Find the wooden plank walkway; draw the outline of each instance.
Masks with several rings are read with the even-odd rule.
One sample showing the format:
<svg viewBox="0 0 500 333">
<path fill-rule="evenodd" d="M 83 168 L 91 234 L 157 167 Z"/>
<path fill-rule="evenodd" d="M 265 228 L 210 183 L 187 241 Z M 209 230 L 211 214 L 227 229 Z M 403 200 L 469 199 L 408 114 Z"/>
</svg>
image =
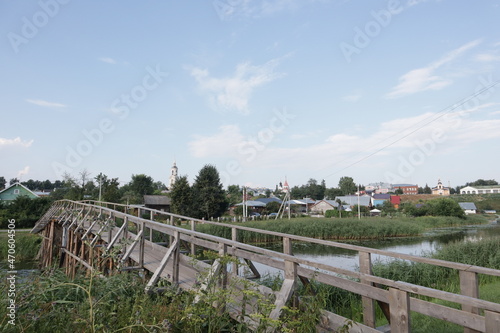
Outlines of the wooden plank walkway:
<svg viewBox="0 0 500 333">
<path fill-rule="evenodd" d="M 480 299 L 478 283 L 480 274 L 500 277 L 500 271 L 486 268 L 413 256 L 333 242 L 248 228 L 244 226 L 210 222 L 158 211 L 142 209 L 131 215 L 128 207 L 112 204 L 102 207 L 102 203 L 86 203 L 63 200 L 55 203 L 33 228 L 32 232 L 42 232 L 44 236 L 42 264 L 51 266 L 53 255 L 60 252 L 67 254 L 64 262 L 68 272 L 73 274 L 77 263 L 92 269 L 94 249 L 119 250 L 119 255 L 129 266 L 122 269 L 139 269 L 150 273 L 145 290 L 153 290 L 160 279 L 165 279 L 185 290 L 200 291 L 212 282 L 221 288 L 229 288 L 234 295 L 234 299 L 226 305 L 233 318 L 240 318 L 243 311 L 250 314 L 262 298 L 270 301 L 274 308 L 269 315 L 273 320 L 279 318 L 282 307 L 290 300 L 298 283 L 307 283 L 312 280 L 346 290 L 361 296 L 363 300 L 363 323 L 355 323 L 348 332 L 411 332 L 411 311 L 463 326 L 466 333 L 479 332 L 500 333 L 500 305 Z M 371 254 L 376 254 L 449 268 L 457 271 L 460 278 L 461 294 L 457 294 L 375 276 L 372 272 Z M 222 265 L 219 260 L 209 263 L 194 259 L 186 253 L 194 254 L 197 249 L 208 250 L 223 256 L 229 256 L 248 263 L 257 262 L 282 271 L 284 279 L 281 290 L 275 292 L 240 275 L 235 263 Z M 308 242 L 358 251 L 361 269 L 357 272 L 294 257 L 292 251 L 292 241 Z M 240 229 L 282 237 L 283 251 L 277 252 L 238 242 L 237 234 Z M 317 331 L 331 331 L 341 328 L 349 319 L 322 309 Z M 197 223 L 212 223 L 231 229 L 231 240 L 194 231 Z M 381 306 L 390 323 L 389 327 L 376 329 L 375 324 L 375 310 L 376 306 Z M 241 308 L 243 289 L 253 289 L 260 297 L 245 303 L 245 309 Z M 461 304 L 461 310 L 424 300 L 422 296 Z M 188 222 L 189 229 L 171 225 L 174 219 L 182 219 Z M 152 220 L 155 214 L 168 217 L 168 224 Z M 247 315 L 244 320 L 255 328 L 259 323 Z M 151 215 L 151 220 L 140 218 L 145 211 Z M 161 244 L 151 241 L 155 237 L 163 240 Z"/>
</svg>

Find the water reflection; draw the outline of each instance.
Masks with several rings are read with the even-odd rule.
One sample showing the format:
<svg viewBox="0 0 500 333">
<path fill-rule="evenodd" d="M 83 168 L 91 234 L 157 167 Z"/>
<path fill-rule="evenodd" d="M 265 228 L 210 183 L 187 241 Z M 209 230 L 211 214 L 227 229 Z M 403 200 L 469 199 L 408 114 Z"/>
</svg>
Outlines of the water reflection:
<svg viewBox="0 0 500 333">
<path fill-rule="evenodd" d="M 401 238 L 382 240 L 352 241 L 347 242 L 350 244 L 405 254 L 420 256 L 428 255 L 445 245 L 450 243 L 468 241 L 477 241 L 489 238 L 500 237 L 500 224 L 493 223 L 488 225 L 480 226 L 469 226 L 457 228 L 443 228 L 434 230 L 421 237 Z M 334 266 L 350 270 L 356 270 L 359 265 L 359 259 L 356 251 L 349 250 L 316 244 L 306 243 L 297 243 L 293 244 L 293 254 L 300 258 Z M 255 263 L 262 275 L 267 273 L 274 274 L 279 273 L 279 271 L 269 267 Z M 381 256 L 373 254 L 372 259 L 374 262 L 378 260 L 384 262 L 392 259 L 391 257 Z M 281 245 L 270 246 L 270 249 L 281 252 Z"/>
</svg>

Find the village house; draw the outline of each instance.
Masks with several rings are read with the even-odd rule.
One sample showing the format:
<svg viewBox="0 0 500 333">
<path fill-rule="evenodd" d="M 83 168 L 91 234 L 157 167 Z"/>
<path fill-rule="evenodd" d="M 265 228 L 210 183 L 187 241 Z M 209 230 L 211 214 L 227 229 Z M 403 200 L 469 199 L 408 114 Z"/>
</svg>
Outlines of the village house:
<svg viewBox="0 0 500 333">
<path fill-rule="evenodd" d="M 11 202 L 21 196 L 26 196 L 32 199 L 38 198 L 39 196 L 25 186 L 20 183 L 16 183 L 0 191 L 0 201 L 7 202 Z"/>
</svg>

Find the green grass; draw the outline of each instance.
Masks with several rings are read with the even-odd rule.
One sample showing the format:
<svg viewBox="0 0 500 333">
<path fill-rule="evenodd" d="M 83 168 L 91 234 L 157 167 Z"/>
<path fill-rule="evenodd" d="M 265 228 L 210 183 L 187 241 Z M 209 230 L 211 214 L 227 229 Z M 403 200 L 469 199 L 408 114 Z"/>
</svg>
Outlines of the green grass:
<svg viewBox="0 0 500 333">
<path fill-rule="evenodd" d="M 425 230 L 436 228 L 486 223 L 487 219 L 481 216 L 477 216 L 464 219 L 453 217 L 439 217 L 425 216 L 416 218 L 394 218 L 380 217 L 364 218 L 360 220 L 353 218 L 334 219 L 318 218 L 302 218 L 273 220 L 251 221 L 243 223 L 233 223 L 236 225 L 265 230 L 319 239 L 338 240 L 385 239 L 385 238 L 415 236 L 421 235 Z M 238 241 L 249 243 L 263 243 L 281 241 L 281 237 L 267 235 L 246 231 L 238 231 Z M 208 224 L 201 224 L 196 227 L 197 231 L 231 239 L 231 229 L 226 227 Z"/>
<path fill-rule="evenodd" d="M 16 261 L 28 261 L 35 260 L 36 256 L 38 253 L 42 239 L 41 235 L 33 234 L 26 232 L 16 232 L 13 238 L 11 238 L 15 240 L 15 257 Z M 9 244 L 8 242 L 10 238 L 8 232 L 0 232 L 0 260 L 7 260 L 8 256 Z"/>
</svg>

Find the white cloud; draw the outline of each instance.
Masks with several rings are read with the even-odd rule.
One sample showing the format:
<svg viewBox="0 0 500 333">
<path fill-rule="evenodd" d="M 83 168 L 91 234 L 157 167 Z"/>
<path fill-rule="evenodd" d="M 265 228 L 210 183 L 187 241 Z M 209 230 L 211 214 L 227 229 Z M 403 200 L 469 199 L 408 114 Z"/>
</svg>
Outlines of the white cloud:
<svg viewBox="0 0 500 333">
<path fill-rule="evenodd" d="M 103 57 L 99 58 L 100 61 L 110 64 L 117 64 L 117 61 L 115 59 L 108 57 Z"/>
<path fill-rule="evenodd" d="M 236 151 L 238 146 L 244 139 L 237 125 L 227 125 L 219 127 L 220 131 L 212 136 L 196 136 L 195 139 L 188 144 L 191 154 L 196 157 L 225 156 L 232 154 Z"/>
<path fill-rule="evenodd" d="M 191 153 L 197 157 L 217 157 L 223 159 L 222 165 L 230 160 L 237 161 L 243 172 L 277 172 L 306 170 L 312 174 L 321 173 L 331 175 L 359 164 L 365 170 L 375 165 L 379 168 L 389 168 L 391 161 L 385 157 L 404 155 L 424 147 L 427 155 L 455 153 L 483 141 L 500 138 L 500 120 L 474 120 L 462 111 L 451 113 L 435 113 L 429 112 L 416 116 L 396 119 L 378 124 L 377 128 L 371 133 L 354 134 L 346 132 L 338 132 L 307 146 L 295 147 L 279 146 L 280 143 L 289 145 L 289 141 L 275 141 L 271 144 L 257 144 L 242 135 L 238 126 L 234 125 L 221 127 L 219 132 L 211 136 L 198 137 L 189 144 Z M 476 108 L 475 111 L 486 107 L 490 104 L 485 104 Z"/>
<path fill-rule="evenodd" d="M 279 63 L 279 59 L 274 59 L 260 66 L 254 66 L 247 62 L 237 65 L 234 73 L 231 77 L 218 78 L 212 77 L 207 69 L 192 68 L 190 74 L 195 78 L 203 92 L 207 94 L 213 108 L 225 110 L 234 110 L 247 115 L 250 112 L 248 106 L 251 95 L 255 89 L 284 75 L 275 72 L 275 68 Z"/>
<path fill-rule="evenodd" d="M 480 44 L 481 40 L 475 40 L 464 45 L 448 53 L 440 59 L 432 63 L 425 67 L 415 69 L 408 72 L 399 78 L 400 83 L 392 89 L 393 90 L 386 95 L 386 98 L 396 98 L 411 94 L 428 90 L 439 90 L 449 85 L 453 82 L 451 79 L 434 74 L 442 66 L 451 62 L 470 49 Z"/>
<path fill-rule="evenodd" d="M 34 141 L 35 140 L 24 141 L 19 137 L 13 138 L 15 139 L 11 139 L 1 138 L 0 136 L 0 148 L 5 147 L 12 147 L 10 146 L 19 147 L 24 147 L 26 148 L 31 146 Z"/>
<path fill-rule="evenodd" d="M 489 62 L 500 61 L 500 56 L 495 54 L 489 53 L 481 53 L 483 54 L 479 54 L 476 56 L 476 60 L 482 62 Z"/>
<path fill-rule="evenodd" d="M 67 105 L 59 103 L 44 101 L 46 100 L 39 100 L 27 99 L 26 101 L 32 104 L 38 105 L 39 106 L 48 107 L 59 108 L 63 108 L 67 107 Z"/>
<path fill-rule="evenodd" d="M 31 167 L 27 166 L 23 169 L 18 171 L 17 176 L 18 179 L 21 180 L 23 176 L 29 173 L 30 169 L 30 168 Z"/>
</svg>

